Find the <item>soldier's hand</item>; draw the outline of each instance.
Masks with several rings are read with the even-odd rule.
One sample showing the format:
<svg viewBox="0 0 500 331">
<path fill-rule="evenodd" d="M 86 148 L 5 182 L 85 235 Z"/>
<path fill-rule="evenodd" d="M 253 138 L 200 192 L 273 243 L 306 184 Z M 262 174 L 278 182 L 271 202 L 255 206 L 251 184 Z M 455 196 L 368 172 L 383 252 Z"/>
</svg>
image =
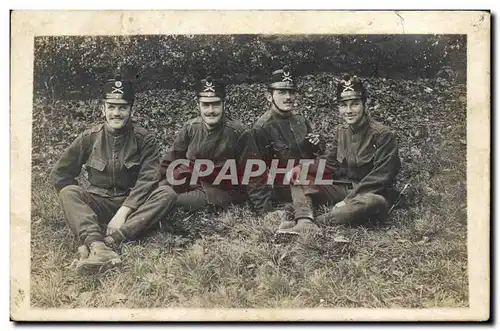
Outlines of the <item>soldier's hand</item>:
<svg viewBox="0 0 500 331">
<path fill-rule="evenodd" d="M 296 166 L 285 174 L 284 183 L 288 183 L 293 184 L 299 177 L 301 171 L 301 167 L 302 166 L 298 165 Z"/>
<path fill-rule="evenodd" d="M 345 206 L 346 204 L 344 200 L 343 200 L 339 202 L 333 207 L 337 208 Z"/>
<path fill-rule="evenodd" d="M 320 141 L 319 134 L 309 133 L 306 136 L 306 138 L 310 143 L 314 145 L 318 145 Z"/>
<path fill-rule="evenodd" d="M 286 173 L 284 177 L 284 181 L 283 184 L 286 183 L 292 183 L 293 171 L 293 169 L 292 169 Z"/>
<path fill-rule="evenodd" d="M 121 228 L 127 219 L 127 218 L 132 211 L 129 207 L 123 206 L 121 207 L 120 207 L 111 220 L 108 224 L 107 228 L 106 233 L 107 236 L 111 235 L 116 231 Z"/>
</svg>

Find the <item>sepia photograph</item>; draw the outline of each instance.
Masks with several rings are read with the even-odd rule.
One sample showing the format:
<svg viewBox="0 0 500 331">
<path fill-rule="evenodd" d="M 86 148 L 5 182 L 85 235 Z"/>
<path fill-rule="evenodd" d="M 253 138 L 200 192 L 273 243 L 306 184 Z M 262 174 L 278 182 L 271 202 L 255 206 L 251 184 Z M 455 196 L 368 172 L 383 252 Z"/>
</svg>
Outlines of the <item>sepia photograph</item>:
<svg viewBox="0 0 500 331">
<path fill-rule="evenodd" d="M 489 318 L 489 129 L 490 125 L 489 54 L 490 14 L 486 12 L 228 12 L 207 11 L 142 13 L 136 12 L 20 12 L 12 16 L 12 115 L 11 172 L 11 318 L 18 320 L 109 320 L 109 308 L 122 312 L 112 320 L 273 320 L 277 321 L 362 320 L 484 320 Z M 88 26 L 104 17 L 118 24 L 115 32 Z M 258 27 L 255 21 L 273 16 L 282 25 Z M 231 19 L 212 28 L 208 22 L 219 14 Z M 72 20 L 79 23 L 68 31 L 56 29 Z M 314 19 L 328 23 L 325 29 L 315 29 Z M 167 19 L 183 13 L 180 26 Z M 303 19 L 303 29 L 294 29 L 293 21 Z M 31 31 L 28 37 L 17 34 L 24 29 Z M 50 22 L 38 30 L 35 22 Z M 355 29 L 346 28 L 354 22 L 361 26 Z M 29 28 L 21 25 L 32 17 Z M 20 244 L 30 248 L 16 251 Z M 23 55 L 14 51 L 26 47 Z"/>
</svg>

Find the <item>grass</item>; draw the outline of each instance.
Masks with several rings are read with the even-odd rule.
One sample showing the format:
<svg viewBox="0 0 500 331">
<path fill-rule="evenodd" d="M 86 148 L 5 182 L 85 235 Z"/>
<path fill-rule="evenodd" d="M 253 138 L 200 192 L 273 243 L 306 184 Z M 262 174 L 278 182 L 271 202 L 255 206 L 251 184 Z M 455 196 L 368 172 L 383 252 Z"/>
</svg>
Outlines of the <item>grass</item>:
<svg viewBox="0 0 500 331">
<path fill-rule="evenodd" d="M 246 206 L 236 206 L 222 212 L 202 210 L 189 219 L 181 211 L 171 215 L 171 219 L 134 242 L 123 244 L 120 252 L 124 262 L 122 267 L 100 275 L 80 277 L 69 266 L 76 256 L 77 242 L 67 225 L 54 190 L 47 181 L 47 172 L 62 149 L 72 139 L 46 123 L 65 118 L 68 133 L 75 133 L 95 119 L 75 120 L 40 104 L 34 111 L 35 120 L 34 163 L 32 176 L 31 307 L 118 307 L 137 308 L 160 307 L 210 307 L 247 308 L 330 307 L 405 308 L 468 307 L 465 124 L 464 87 L 443 87 L 440 94 L 420 96 L 412 99 L 405 97 L 421 90 L 421 85 L 429 82 L 402 81 L 389 86 L 401 89 L 400 94 L 384 90 L 390 82 L 373 78 L 373 82 L 384 96 L 381 108 L 371 115 L 384 120 L 386 113 L 395 117 L 393 126 L 398 130 L 403 166 L 399 187 L 411 183 L 404 200 L 392 213 L 389 221 L 385 225 L 353 228 L 340 226 L 323 228 L 321 233 L 287 242 L 275 240 L 274 233 L 281 220 L 276 216 L 254 217 Z M 241 85 L 232 97 L 234 104 L 246 105 L 249 101 L 236 99 L 259 100 L 254 87 Z M 317 77 L 312 77 L 310 83 L 322 88 Z M 416 128 L 427 128 L 429 133 L 412 132 Z M 186 111 L 181 111 L 179 121 L 184 120 Z M 252 122 L 257 113 L 253 114 L 247 121 Z M 161 125 L 161 120 L 155 120 L 154 125 Z M 393 111 L 395 103 L 402 106 Z M 318 121 L 325 117 L 310 117 Z M 337 241 L 342 236 L 347 242 Z"/>
<path fill-rule="evenodd" d="M 164 226 L 135 242 L 124 244 L 120 251 L 125 264 L 119 269 L 91 277 L 81 277 L 68 267 L 75 257 L 77 243 L 66 224 L 55 193 L 45 179 L 37 178 L 33 186 L 32 265 L 31 302 L 34 307 L 126 307 L 130 308 L 147 307 L 369 307 L 468 307 L 466 228 L 463 183 L 455 181 L 458 169 L 449 176 L 449 171 L 435 177 L 425 185 L 430 192 L 419 205 L 394 211 L 389 224 L 382 227 L 363 228 L 327 227 L 319 234 L 286 242 L 277 242 L 273 234 L 280 221 L 276 215 L 260 218 L 254 217 L 245 206 L 234 207 L 219 214 L 203 210 L 187 222 L 199 222 L 204 228 L 192 230 L 193 224 L 182 224 L 182 219 L 169 227 Z M 337 242 L 332 239 L 341 235 L 350 242 Z"/>
</svg>

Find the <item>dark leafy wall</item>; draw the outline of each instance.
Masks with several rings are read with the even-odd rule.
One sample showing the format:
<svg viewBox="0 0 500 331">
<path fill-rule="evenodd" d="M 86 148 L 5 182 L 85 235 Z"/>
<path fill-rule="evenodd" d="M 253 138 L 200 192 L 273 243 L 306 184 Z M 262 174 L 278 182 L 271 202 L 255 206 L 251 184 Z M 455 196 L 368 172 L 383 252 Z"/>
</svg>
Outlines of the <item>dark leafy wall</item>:
<svg viewBox="0 0 500 331">
<path fill-rule="evenodd" d="M 326 72 L 337 74 L 348 72 L 364 77 L 380 77 L 394 79 L 434 78 L 438 76 L 450 76 L 461 83 L 465 82 L 466 64 L 466 37 L 461 35 L 268 35 L 142 35 L 138 36 L 77 36 L 35 37 L 34 84 L 35 96 L 43 96 L 53 99 L 87 99 L 98 95 L 102 81 L 119 72 L 125 77 L 136 81 L 138 91 L 161 89 L 190 89 L 196 80 L 207 74 L 221 76 L 230 84 L 264 82 L 272 70 L 283 65 L 290 65 L 298 76 Z"/>
</svg>

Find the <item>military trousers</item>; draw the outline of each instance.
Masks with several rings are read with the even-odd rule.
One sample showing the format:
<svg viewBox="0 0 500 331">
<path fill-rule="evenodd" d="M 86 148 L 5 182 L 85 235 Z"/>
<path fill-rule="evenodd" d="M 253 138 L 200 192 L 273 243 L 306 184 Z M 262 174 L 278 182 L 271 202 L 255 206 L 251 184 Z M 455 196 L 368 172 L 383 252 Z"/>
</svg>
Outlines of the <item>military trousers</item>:
<svg viewBox="0 0 500 331">
<path fill-rule="evenodd" d="M 195 211 L 209 205 L 217 206 L 223 208 L 227 208 L 230 204 L 239 203 L 245 200 L 245 195 L 241 192 L 237 190 L 224 190 L 216 186 L 208 185 L 198 185 L 190 191 L 179 194 L 176 202 L 176 206 L 187 211 Z"/>
<path fill-rule="evenodd" d="M 346 204 L 335 208 L 335 204 L 344 200 L 352 188 L 352 184 L 346 184 L 340 183 L 338 184 L 318 186 L 308 185 L 291 185 L 290 188 L 293 204 L 295 219 L 306 218 L 314 220 L 314 208 L 323 205 L 327 205 L 331 207 L 328 212 L 316 218 L 316 223 L 327 225 L 337 225 L 342 224 L 359 225 L 364 223 L 370 219 L 382 219 L 386 217 L 388 208 L 388 202 L 382 195 L 367 193 L 360 194 L 351 199 L 346 200 Z"/>
<path fill-rule="evenodd" d="M 79 239 L 81 243 L 89 246 L 93 241 L 104 241 L 105 228 L 125 200 L 127 196 L 109 197 L 104 197 L 88 192 L 85 188 L 75 185 L 70 185 L 63 188 L 59 193 L 60 201 L 67 220 L 72 231 Z M 125 239 L 131 239 L 135 237 L 142 231 L 148 228 L 163 219 L 174 207 L 177 199 L 177 194 L 169 187 L 161 186 L 152 192 L 146 201 L 136 210 L 129 215 L 126 221 L 120 229 Z"/>
</svg>

